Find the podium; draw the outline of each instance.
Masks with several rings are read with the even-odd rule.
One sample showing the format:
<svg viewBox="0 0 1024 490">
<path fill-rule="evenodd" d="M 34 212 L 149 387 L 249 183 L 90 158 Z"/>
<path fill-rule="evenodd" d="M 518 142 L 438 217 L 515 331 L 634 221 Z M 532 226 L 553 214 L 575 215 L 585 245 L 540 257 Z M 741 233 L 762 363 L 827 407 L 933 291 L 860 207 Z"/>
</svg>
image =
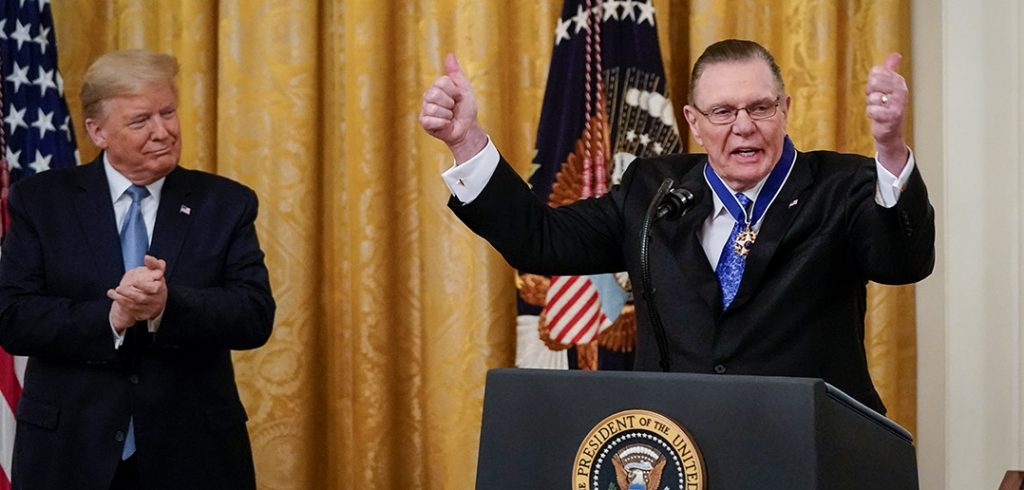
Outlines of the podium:
<svg viewBox="0 0 1024 490">
<path fill-rule="evenodd" d="M 751 376 L 640 372 L 594 372 L 523 369 L 495 369 L 487 374 L 476 489 L 619 490 L 709 489 L 716 490 L 775 489 L 845 489 L 902 490 L 918 488 L 915 451 L 910 433 L 819 379 Z M 656 414 L 675 422 L 691 440 L 687 441 L 675 430 L 663 429 Z M 681 455 L 664 450 L 674 445 L 685 450 Z M 699 466 L 703 472 L 698 478 L 694 472 Z"/>
</svg>

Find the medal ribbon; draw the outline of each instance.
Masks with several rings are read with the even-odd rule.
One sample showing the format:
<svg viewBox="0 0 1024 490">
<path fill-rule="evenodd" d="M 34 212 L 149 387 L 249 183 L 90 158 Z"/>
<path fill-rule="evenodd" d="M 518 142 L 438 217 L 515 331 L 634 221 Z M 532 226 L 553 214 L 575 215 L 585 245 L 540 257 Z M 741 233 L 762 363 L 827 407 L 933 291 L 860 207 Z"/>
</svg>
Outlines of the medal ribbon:
<svg viewBox="0 0 1024 490">
<path fill-rule="evenodd" d="M 722 181 L 714 171 L 709 163 L 705 164 L 704 171 L 705 179 L 728 211 L 737 222 L 745 223 L 748 229 L 752 229 L 756 223 L 760 220 L 776 197 L 783 184 L 788 177 L 796 158 L 796 150 L 788 134 L 784 139 L 783 150 L 779 160 L 769 175 L 763 187 L 755 200 L 751 214 L 748 216 L 745 208 L 741 206 L 736 197 Z"/>
</svg>

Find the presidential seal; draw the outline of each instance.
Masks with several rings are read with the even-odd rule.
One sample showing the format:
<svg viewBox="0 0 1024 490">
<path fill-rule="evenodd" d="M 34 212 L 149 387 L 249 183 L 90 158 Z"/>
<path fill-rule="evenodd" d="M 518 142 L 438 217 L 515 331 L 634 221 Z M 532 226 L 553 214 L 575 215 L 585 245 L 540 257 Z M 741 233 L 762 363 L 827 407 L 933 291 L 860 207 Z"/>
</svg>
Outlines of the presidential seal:
<svg viewBox="0 0 1024 490">
<path fill-rule="evenodd" d="M 707 479 L 703 460 L 698 448 L 689 434 L 674 421 L 660 414 L 644 410 L 626 410 L 609 416 L 594 427 L 581 444 L 576 456 L 573 472 L 573 490 L 705 490 Z"/>
</svg>

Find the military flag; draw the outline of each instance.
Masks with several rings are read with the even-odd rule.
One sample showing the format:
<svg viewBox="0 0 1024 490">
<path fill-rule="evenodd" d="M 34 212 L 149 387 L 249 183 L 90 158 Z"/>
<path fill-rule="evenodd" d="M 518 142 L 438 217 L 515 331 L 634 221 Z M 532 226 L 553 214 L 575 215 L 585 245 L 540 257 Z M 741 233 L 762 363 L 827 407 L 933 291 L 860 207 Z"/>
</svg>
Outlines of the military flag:
<svg viewBox="0 0 1024 490">
<path fill-rule="evenodd" d="M 601 195 L 618 182 L 632 159 L 681 151 L 681 141 L 667 92 L 657 33 L 653 0 L 566 0 L 554 34 L 554 47 L 538 131 L 535 162 L 529 181 L 535 193 L 554 207 Z M 624 273 L 612 275 L 544 277 L 526 274 L 519 276 L 519 302 L 517 367 L 578 367 L 586 369 L 622 369 L 631 366 L 636 324 L 629 293 L 629 279 Z M 576 352 L 566 357 L 561 351 L 574 347 Z"/>
</svg>

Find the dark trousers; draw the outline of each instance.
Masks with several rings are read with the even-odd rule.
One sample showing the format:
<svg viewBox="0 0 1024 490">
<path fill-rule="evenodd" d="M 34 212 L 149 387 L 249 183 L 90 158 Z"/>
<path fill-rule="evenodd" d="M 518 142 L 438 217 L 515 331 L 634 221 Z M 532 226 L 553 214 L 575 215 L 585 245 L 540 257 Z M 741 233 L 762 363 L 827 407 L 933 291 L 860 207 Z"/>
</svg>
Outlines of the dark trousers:
<svg viewBox="0 0 1024 490">
<path fill-rule="evenodd" d="M 136 490 L 140 489 L 136 455 L 133 455 L 126 460 L 121 461 L 117 468 L 115 475 L 110 487 L 111 490 Z"/>
</svg>

